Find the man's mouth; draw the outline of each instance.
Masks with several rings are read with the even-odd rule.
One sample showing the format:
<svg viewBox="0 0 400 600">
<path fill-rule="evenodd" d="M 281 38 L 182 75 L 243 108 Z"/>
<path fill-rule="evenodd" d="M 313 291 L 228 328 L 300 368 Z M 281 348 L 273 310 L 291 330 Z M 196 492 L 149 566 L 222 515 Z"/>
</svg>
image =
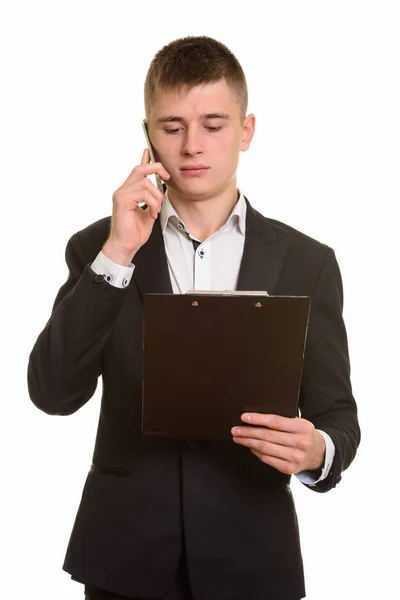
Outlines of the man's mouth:
<svg viewBox="0 0 400 600">
<path fill-rule="evenodd" d="M 200 164 L 195 164 L 197 165 L 190 165 L 183 167 L 179 169 L 186 175 L 198 175 L 202 173 L 203 173 L 211 167 L 208 167 L 208 166 Z"/>
</svg>

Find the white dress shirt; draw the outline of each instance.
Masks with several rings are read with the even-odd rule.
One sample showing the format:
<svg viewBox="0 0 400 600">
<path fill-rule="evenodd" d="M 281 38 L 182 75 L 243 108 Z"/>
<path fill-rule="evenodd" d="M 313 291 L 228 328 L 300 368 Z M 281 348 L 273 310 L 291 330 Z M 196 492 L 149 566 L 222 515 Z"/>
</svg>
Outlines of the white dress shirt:
<svg viewBox="0 0 400 600">
<path fill-rule="evenodd" d="M 217 231 L 202 242 L 190 234 L 188 229 L 175 210 L 166 193 L 166 197 L 159 215 L 160 224 L 163 235 L 170 277 L 174 294 L 184 294 L 189 290 L 236 290 L 245 239 L 246 225 L 246 203 L 243 195 L 238 189 L 239 199 L 225 224 Z M 135 269 L 133 262 L 128 266 L 122 266 L 114 263 L 100 251 L 98 255 L 91 265 L 91 269 L 98 274 L 102 274 L 110 284 L 120 288 L 128 286 Z M 319 430 L 325 441 L 326 448 L 324 465 L 320 477 L 314 480 L 306 471 L 295 475 L 304 483 L 312 485 L 326 478 L 329 473 L 335 453 L 335 448 L 332 440 L 328 434 Z M 195 252 L 193 240 L 199 243 Z"/>
</svg>

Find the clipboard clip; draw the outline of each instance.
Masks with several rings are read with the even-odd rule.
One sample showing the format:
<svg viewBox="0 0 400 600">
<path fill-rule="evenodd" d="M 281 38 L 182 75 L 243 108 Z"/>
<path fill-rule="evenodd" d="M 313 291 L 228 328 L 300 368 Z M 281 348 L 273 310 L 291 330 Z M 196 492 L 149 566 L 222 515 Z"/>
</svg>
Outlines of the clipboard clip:
<svg viewBox="0 0 400 600">
<path fill-rule="evenodd" d="M 215 295 L 236 296 L 270 296 L 266 290 L 260 291 L 250 291 L 232 290 L 226 289 L 224 290 L 189 290 L 185 293 L 188 295 Z"/>
</svg>

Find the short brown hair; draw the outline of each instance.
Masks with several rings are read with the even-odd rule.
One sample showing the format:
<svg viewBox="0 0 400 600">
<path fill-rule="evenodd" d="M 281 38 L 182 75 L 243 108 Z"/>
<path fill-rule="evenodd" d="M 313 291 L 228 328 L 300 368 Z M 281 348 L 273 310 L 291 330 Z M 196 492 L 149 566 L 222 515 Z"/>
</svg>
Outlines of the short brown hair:
<svg viewBox="0 0 400 600">
<path fill-rule="evenodd" d="M 152 61 L 146 76 L 144 88 L 144 98 L 146 118 L 149 119 L 150 110 L 158 89 L 172 90 L 176 89 L 180 91 L 183 87 L 190 89 L 198 85 L 214 83 L 224 79 L 237 96 L 240 107 L 240 116 L 242 125 L 246 116 L 248 101 L 248 93 L 246 80 L 243 69 L 234 54 L 222 43 L 212 38 L 205 36 L 189 36 L 174 40 L 157 52 Z"/>
</svg>

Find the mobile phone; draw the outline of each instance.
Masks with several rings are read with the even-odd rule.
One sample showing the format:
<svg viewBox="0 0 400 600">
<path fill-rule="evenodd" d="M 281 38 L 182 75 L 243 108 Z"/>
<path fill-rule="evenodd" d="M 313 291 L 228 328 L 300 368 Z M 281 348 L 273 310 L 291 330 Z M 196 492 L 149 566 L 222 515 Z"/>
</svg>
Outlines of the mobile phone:
<svg viewBox="0 0 400 600">
<path fill-rule="evenodd" d="M 150 140 L 147 127 L 147 123 L 143 119 L 142 124 L 142 125 L 147 145 L 147 146 L 149 150 L 150 158 L 152 162 L 158 162 L 155 156 L 155 152 Z M 162 194 L 164 194 L 164 188 L 163 183 L 160 176 L 157 174 L 155 174 L 156 183 L 157 187 Z"/>
</svg>

